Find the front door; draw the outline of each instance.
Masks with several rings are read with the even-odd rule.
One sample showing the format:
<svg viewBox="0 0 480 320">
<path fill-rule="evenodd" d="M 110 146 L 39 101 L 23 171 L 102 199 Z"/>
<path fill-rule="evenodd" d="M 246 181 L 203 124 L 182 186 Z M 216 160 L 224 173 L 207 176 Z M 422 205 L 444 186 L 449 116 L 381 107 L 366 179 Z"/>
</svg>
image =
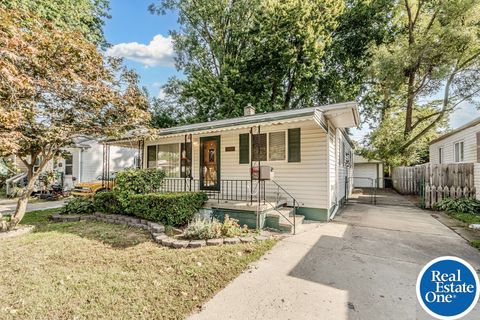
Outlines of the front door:
<svg viewBox="0 0 480 320">
<path fill-rule="evenodd" d="M 200 138 L 200 190 L 219 190 L 220 188 L 220 136 L 214 136 L 210 137 L 204 137 Z"/>
</svg>

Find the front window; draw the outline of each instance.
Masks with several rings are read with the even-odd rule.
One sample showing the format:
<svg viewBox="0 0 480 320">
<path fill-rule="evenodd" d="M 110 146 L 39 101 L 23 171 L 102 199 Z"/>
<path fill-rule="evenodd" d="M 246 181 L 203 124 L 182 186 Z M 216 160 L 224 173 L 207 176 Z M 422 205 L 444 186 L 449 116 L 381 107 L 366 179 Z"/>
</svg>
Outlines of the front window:
<svg viewBox="0 0 480 320">
<path fill-rule="evenodd" d="M 462 141 L 455 143 L 454 147 L 455 161 L 456 162 L 463 162 L 464 160 L 464 142 Z"/>
<path fill-rule="evenodd" d="M 165 171 L 167 177 L 180 177 L 180 161 L 179 146 L 178 142 L 173 144 L 165 144 L 157 146 L 158 153 L 157 154 L 157 167 Z"/>
<path fill-rule="evenodd" d="M 147 149 L 147 168 L 155 168 L 157 164 L 156 165 L 157 158 L 157 154 L 156 147 L 158 147 L 154 145 L 152 146 L 148 146 Z"/>
<path fill-rule="evenodd" d="M 443 149 L 441 146 L 439 149 L 438 147 L 438 151 L 439 159 L 438 157 L 439 163 L 440 164 L 444 163 L 443 162 Z"/>
<path fill-rule="evenodd" d="M 285 160 L 286 156 L 286 143 L 285 134 L 284 130 L 279 132 L 273 132 L 269 133 L 269 161 Z"/>
<path fill-rule="evenodd" d="M 71 153 L 69 153 L 65 158 L 65 175 L 72 175 L 73 173 L 73 157 Z"/>
</svg>

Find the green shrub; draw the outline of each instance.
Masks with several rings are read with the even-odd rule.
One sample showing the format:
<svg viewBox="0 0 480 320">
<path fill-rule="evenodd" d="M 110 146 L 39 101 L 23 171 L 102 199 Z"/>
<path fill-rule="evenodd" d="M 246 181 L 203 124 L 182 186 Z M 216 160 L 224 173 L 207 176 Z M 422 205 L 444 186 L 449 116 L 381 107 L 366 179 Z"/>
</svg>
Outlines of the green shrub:
<svg viewBox="0 0 480 320">
<path fill-rule="evenodd" d="M 108 214 L 121 214 L 125 213 L 122 205 L 118 199 L 118 194 L 114 191 L 109 191 L 107 192 L 99 192 L 94 195 L 93 200 L 93 204 L 96 211 Z"/>
<path fill-rule="evenodd" d="M 183 237 L 186 239 L 199 239 L 204 240 L 217 238 L 221 238 L 221 230 L 222 224 L 218 220 L 214 219 L 213 220 L 197 218 L 190 222 L 185 230 Z"/>
<path fill-rule="evenodd" d="M 89 197 L 84 197 L 80 198 L 74 198 L 67 202 L 65 206 L 60 210 L 60 214 L 92 214 L 95 210 L 94 203 L 93 205 L 93 200 Z"/>
<path fill-rule="evenodd" d="M 189 223 L 184 233 L 184 238 L 189 239 L 210 239 L 224 237 L 228 238 L 242 235 L 248 233 L 246 226 L 242 229 L 238 223 L 238 220 L 230 218 L 227 214 L 225 216 L 223 223 L 222 223 L 215 219 L 210 220 L 206 219 L 195 219 Z"/>
<path fill-rule="evenodd" d="M 480 214 L 480 201 L 473 198 L 467 198 L 464 197 L 460 198 L 446 198 L 436 204 L 435 207 L 437 210 L 450 212 L 461 213 L 476 214 Z"/>
<path fill-rule="evenodd" d="M 115 180 L 115 189 L 121 193 L 142 194 L 154 193 L 159 190 L 163 183 L 165 176 L 165 171 L 154 168 L 148 169 L 129 169 L 117 172 Z"/>
<path fill-rule="evenodd" d="M 203 206 L 203 204 L 207 199 L 207 194 L 200 192 L 186 192 L 184 193 L 160 193 L 138 194 L 131 194 L 128 198 L 128 206 L 125 207 L 125 213 L 133 215 L 151 221 L 159 222 L 165 225 L 178 226 L 183 225 L 190 221 L 195 213 Z"/>
</svg>

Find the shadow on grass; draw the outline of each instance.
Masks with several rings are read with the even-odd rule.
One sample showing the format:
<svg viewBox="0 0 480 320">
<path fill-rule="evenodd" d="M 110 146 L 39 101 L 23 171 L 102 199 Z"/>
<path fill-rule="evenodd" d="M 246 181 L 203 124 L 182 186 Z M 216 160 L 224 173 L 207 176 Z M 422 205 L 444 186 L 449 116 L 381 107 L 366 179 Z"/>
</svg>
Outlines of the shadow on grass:
<svg viewBox="0 0 480 320">
<path fill-rule="evenodd" d="M 60 209 L 49 209 L 47 210 L 35 211 L 27 213 L 20 223 L 22 224 L 35 226 L 34 233 L 56 232 L 73 234 L 88 239 L 98 241 L 116 248 L 125 248 L 137 245 L 146 242 L 151 241 L 151 236 L 145 230 L 129 227 L 122 225 L 116 225 L 94 221 L 66 222 L 54 222 L 51 218 L 52 214 L 57 213 Z"/>
</svg>

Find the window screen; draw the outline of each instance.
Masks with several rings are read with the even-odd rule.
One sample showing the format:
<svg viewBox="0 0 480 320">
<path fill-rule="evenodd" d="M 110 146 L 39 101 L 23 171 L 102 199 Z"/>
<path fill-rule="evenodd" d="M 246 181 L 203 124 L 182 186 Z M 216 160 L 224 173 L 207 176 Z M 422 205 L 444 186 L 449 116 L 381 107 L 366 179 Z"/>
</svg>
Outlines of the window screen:
<svg viewBox="0 0 480 320">
<path fill-rule="evenodd" d="M 267 136 L 264 132 L 263 134 L 256 134 L 252 135 L 252 161 L 266 161 L 267 159 Z"/>
<path fill-rule="evenodd" d="M 180 177 L 180 161 L 179 146 L 178 142 L 173 144 L 168 144 L 158 145 L 157 148 L 158 152 L 157 157 L 157 163 L 158 168 L 164 170 L 167 177 Z"/>
<path fill-rule="evenodd" d="M 157 156 L 156 151 L 156 147 L 155 145 L 153 146 L 148 146 L 147 149 L 147 168 L 155 168 L 157 164 L 156 163 Z"/>
<path fill-rule="evenodd" d="M 286 154 L 285 134 L 286 133 L 282 131 L 280 132 L 273 132 L 269 133 L 269 161 L 285 160 Z"/>
<path fill-rule="evenodd" d="M 73 173 L 73 158 L 72 154 L 69 154 L 65 159 L 65 175 L 72 175 Z"/>
</svg>

